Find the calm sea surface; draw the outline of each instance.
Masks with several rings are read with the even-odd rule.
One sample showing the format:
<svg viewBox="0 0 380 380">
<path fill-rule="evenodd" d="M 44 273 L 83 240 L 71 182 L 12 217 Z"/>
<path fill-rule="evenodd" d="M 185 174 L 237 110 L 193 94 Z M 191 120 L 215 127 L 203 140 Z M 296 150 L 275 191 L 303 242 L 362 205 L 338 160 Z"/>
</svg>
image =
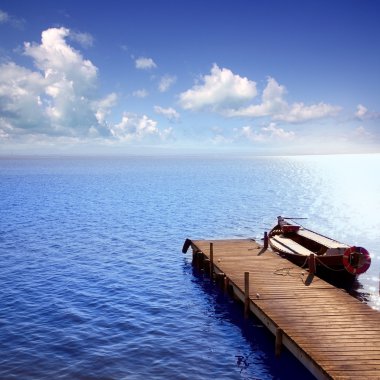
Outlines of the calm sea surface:
<svg viewBox="0 0 380 380">
<path fill-rule="evenodd" d="M 0 379 L 307 379 L 312 377 L 286 350 L 279 360 L 274 357 L 273 337 L 255 320 L 244 321 L 242 307 L 225 297 L 207 278 L 191 270 L 191 254 L 184 255 L 180 252 L 185 238 L 260 238 L 275 222 L 277 215 L 309 218 L 302 224 L 346 243 L 365 246 L 372 253 L 372 266 L 356 283 L 356 296 L 376 309 L 380 309 L 379 286 L 380 256 L 380 155 L 224 159 L 204 158 L 1 158 L 0 164 Z"/>
</svg>

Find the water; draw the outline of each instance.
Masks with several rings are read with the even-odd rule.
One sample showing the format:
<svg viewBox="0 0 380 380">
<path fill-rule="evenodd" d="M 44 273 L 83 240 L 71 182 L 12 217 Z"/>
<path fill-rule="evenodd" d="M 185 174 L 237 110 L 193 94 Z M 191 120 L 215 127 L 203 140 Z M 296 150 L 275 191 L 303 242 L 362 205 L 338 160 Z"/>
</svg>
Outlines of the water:
<svg viewBox="0 0 380 380">
<path fill-rule="evenodd" d="M 380 309 L 379 286 L 380 237 L 378 231 L 380 180 L 380 155 L 225 159 L 209 158 L 0 158 L 0 301 L 0 379 L 276 379 L 311 378 L 308 372 L 285 350 L 280 359 L 274 358 L 274 339 L 257 320 L 243 321 L 242 306 L 225 297 L 208 279 L 191 269 L 191 254 L 183 255 L 181 249 L 185 238 L 260 238 L 274 223 L 277 215 L 308 217 L 306 225 L 341 241 L 366 247 L 372 253 L 372 267 L 357 282 L 356 296 L 376 309 Z"/>
</svg>

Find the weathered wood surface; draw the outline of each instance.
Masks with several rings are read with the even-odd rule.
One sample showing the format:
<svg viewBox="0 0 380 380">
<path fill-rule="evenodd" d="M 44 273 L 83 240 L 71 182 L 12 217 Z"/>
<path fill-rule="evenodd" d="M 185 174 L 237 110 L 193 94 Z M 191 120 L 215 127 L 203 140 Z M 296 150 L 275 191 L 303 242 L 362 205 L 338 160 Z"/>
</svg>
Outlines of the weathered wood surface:
<svg viewBox="0 0 380 380">
<path fill-rule="evenodd" d="M 294 265 L 288 261 L 265 249 L 252 239 L 237 240 L 187 240 L 184 245 L 183 252 L 192 247 L 195 259 L 197 251 L 208 261 L 210 257 L 210 243 L 212 243 L 212 252 L 213 272 L 224 274 L 237 297 L 244 303 L 245 299 L 244 289 L 246 285 L 244 273 L 249 271 L 249 309 L 275 334 L 282 333 L 280 341 L 319 379 L 380 379 L 380 312 L 372 309 L 341 290 L 310 274 L 305 270 Z"/>
</svg>

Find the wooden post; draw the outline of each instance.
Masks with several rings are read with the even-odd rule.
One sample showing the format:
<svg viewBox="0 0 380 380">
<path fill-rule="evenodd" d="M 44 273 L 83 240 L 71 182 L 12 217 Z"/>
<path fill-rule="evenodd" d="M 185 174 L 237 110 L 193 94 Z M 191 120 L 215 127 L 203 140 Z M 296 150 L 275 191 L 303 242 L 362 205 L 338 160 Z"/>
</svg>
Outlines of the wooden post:
<svg viewBox="0 0 380 380">
<path fill-rule="evenodd" d="M 193 250 L 193 266 L 197 267 L 196 268 L 198 267 L 197 258 L 197 252 L 194 248 Z"/>
<path fill-rule="evenodd" d="M 210 263 L 209 270 L 210 278 L 214 277 L 213 276 L 213 268 L 214 270 L 213 265 L 213 244 L 211 241 L 210 246 Z"/>
<path fill-rule="evenodd" d="M 244 287 L 245 299 L 244 312 L 245 318 L 247 318 L 249 314 L 249 306 L 250 302 L 249 293 L 249 272 L 245 272 L 244 275 Z"/>
<path fill-rule="evenodd" d="M 216 280 L 217 283 L 219 284 L 224 283 L 225 275 L 223 272 L 214 272 L 214 276 Z"/>
<path fill-rule="evenodd" d="M 229 279 L 226 275 L 224 278 L 224 290 L 227 294 L 229 290 Z"/>
<path fill-rule="evenodd" d="M 196 253 L 196 262 L 195 260 L 197 270 L 201 270 L 202 268 L 203 262 L 202 264 L 203 257 L 203 253 L 201 251 L 197 250 Z"/>
<path fill-rule="evenodd" d="M 276 357 L 280 356 L 281 352 L 282 344 L 282 339 L 283 331 L 281 328 L 277 328 L 276 331 L 275 348 L 275 353 Z"/>
<path fill-rule="evenodd" d="M 309 269 L 309 273 L 311 274 L 315 274 L 316 270 L 315 254 L 311 253 L 313 254 L 310 254 L 309 259 L 309 264 L 308 262 Z"/>
<path fill-rule="evenodd" d="M 264 249 L 267 249 L 268 247 L 269 240 L 268 239 L 268 235 L 266 231 L 264 233 Z"/>
</svg>

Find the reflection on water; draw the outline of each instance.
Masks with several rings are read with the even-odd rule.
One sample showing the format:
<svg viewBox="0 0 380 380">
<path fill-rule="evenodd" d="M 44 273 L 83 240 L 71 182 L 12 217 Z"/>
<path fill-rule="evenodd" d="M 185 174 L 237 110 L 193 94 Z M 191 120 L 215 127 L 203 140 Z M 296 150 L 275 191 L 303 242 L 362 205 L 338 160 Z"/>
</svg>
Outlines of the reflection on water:
<svg viewBox="0 0 380 380">
<path fill-rule="evenodd" d="M 336 240 L 352 245 L 363 246 L 370 252 L 372 260 L 371 266 L 367 272 L 358 277 L 351 290 L 351 294 L 376 309 L 380 310 L 379 285 L 380 261 L 380 175 L 380 154 L 371 155 L 348 155 L 297 157 L 289 159 L 301 167 L 305 176 L 305 182 L 303 186 L 308 186 L 310 204 L 304 206 L 308 219 L 304 225 Z"/>
</svg>

